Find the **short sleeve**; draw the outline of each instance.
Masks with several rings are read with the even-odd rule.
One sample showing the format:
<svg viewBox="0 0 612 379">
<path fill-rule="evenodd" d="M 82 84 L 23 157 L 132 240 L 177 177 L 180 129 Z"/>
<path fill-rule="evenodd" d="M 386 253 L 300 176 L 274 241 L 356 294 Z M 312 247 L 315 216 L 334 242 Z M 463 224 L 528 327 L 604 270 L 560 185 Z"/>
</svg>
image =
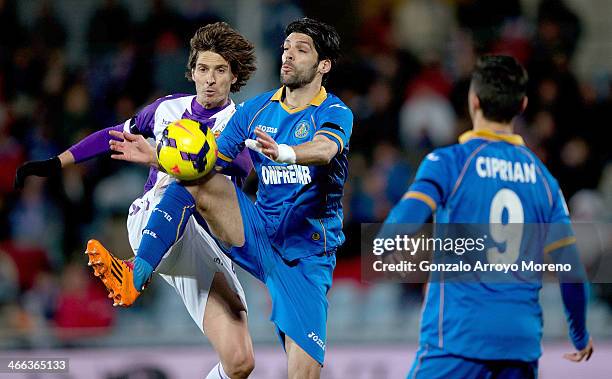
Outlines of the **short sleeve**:
<svg viewBox="0 0 612 379">
<path fill-rule="evenodd" d="M 353 122 L 353 115 L 351 110 L 342 103 L 335 103 L 328 105 L 324 104 L 320 105 L 327 108 L 322 109 L 318 114 L 317 120 L 318 129 L 315 134 L 323 135 L 333 141 L 338 145 L 338 152 L 341 153 L 348 144 L 352 132 Z"/>
<path fill-rule="evenodd" d="M 432 211 L 436 209 L 437 205 L 444 203 L 450 191 L 450 186 L 451 176 L 449 166 L 451 157 L 445 152 L 436 150 L 425 157 L 421 163 L 418 170 L 414 181 L 404 196 L 404 198 L 413 198 L 418 199 L 424 202 L 432 208 Z"/>
<path fill-rule="evenodd" d="M 154 119 L 155 113 L 159 105 L 163 100 L 165 98 L 161 98 L 144 107 L 134 116 L 123 123 L 123 131 L 131 133 L 141 135 L 147 138 L 154 138 Z"/>
<path fill-rule="evenodd" d="M 555 192 L 553 195 L 553 199 L 551 211 L 550 222 L 553 223 L 570 223 L 570 217 L 569 210 L 566 203 L 564 196 L 561 189 L 556 184 Z"/>
<path fill-rule="evenodd" d="M 576 238 L 571 223 L 569 211 L 563 194 L 556 181 L 554 179 L 550 181 L 552 182 L 551 190 L 553 197 L 549 222 L 547 228 L 546 242 L 544 249 L 544 253 L 549 253 L 567 246 L 575 244 Z"/>
</svg>

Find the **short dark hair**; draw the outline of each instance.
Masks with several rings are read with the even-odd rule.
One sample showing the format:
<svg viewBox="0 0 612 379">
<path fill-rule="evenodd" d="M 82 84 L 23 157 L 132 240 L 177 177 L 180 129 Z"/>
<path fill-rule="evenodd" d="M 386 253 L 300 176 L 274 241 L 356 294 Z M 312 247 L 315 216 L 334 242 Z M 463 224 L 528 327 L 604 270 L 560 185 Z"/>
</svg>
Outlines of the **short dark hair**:
<svg viewBox="0 0 612 379">
<path fill-rule="evenodd" d="M 220 55 L 230 64 L 231 71 L 237 78 L 236 82 L 231 85 L 230 92 L 237 92 L 248 80 L 256 69 L 255 60 L 255 49 L 253 44 L 243 36 L 224 22 L 219 22 L 206 25 L 198 29 L 190 41 L 190 51 L 185 75 L 188 80 L 193 81 L 192 72 L 196 64 L 199 52 L 211 51 Z"/>
<path fill-rule="evenodd" d="M 471 87 L 480 102 L 480 107 L 485 118 L 492 121 L 506 123 L 511 122 L 513 118 L 521 113 L 522 109 L 523 100 L 526 95 L 528 76 L 526 71 L 522 65 L 513 57 L 500 55 L 487 55 L 480 58 L 476 64 L 471 80 Z"/>
<path fill-rule="evenodd" d="M 301 33 L 310 36 L 313 41 L 315 49 L 318 55 L 318 61 L 325 60 L 330 60 L 333 68 L 340 56 L 340 38 L 335 28 L 332 26 L 320 21 L 307 17 L 295 20 L 288 24 L 285 30 L 285 35 L 288 36 L 292 33 Z M 323 83 L 325 83 L 327 74 L 323 75 Z"/>
</svg>

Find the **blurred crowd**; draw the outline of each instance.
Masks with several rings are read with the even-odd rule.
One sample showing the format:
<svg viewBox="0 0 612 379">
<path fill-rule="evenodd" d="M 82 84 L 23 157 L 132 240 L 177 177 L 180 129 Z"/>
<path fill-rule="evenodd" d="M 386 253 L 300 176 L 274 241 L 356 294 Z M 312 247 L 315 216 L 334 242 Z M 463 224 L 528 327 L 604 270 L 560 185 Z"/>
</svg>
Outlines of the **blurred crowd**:
<svg viewBox="0 0 612 379">
<path fill-rule="evenodd" d="M 141 194 L 147 170 L 123 165 L 104 157 L 65 169 L 61 177 L 48 179 L 31 178 L 21 192 L 13 191 L 14 171 L 25 161 L 51 158 L 93 131 L 119 123 L 135 114 L 142 105 L 171 92 L 193 92 L 193 85 L 183 78 L 189 37 L 202 24 L 222 20 L 221 14 L 204 2 L 189 1 L 182 11 L 162 0 L 149 1 L 145 19 L 136 21 L 127 6 L 118 0 L 100 0 L 88 19 L 81 64 L 68 64 L 69 36 L 66 25 L 69 14 L 60 14 L 51 1 L 41 1 L 33 23 L 22 25 L 16 0 L 4 0 L 0 4 L 0 297 L 0 336 L 7 335 L 21 347 L 52 338 L 68 345 L 77 338 L 108 334 L 118 317 L 101 286 L 87 270 L 81 253 L 88 238 L 97 237 L 121 254 L 130 255 L 124 224 L 129 203 Z M 352 108 L 355 120 L 350 149 L 350 178 L 345 191 L 345 228 L 347 243 L 338 254 L 337 279 L 359 280 L 360 223 L 381 222 L 406 190 L 421 158 L 434 148 L 456 142 L 457 136 L 471 127 L 466 101 L 471 69 L 479 55 L 487 53 L 513 54 L 529 71 L 529 105 L 526 113 L 515 122 L 517 131 L 558 179 L 575 221 L 601 223 L 612 221 L 612 170 L 607 127 L 612 119 L 612 73 L 593 72 L 590 78 L 578 78 L 572 70 L 573 58 L 584 37 L 583 20 L 562 0 L 539 0 L 535 17 L 527 17 L 520 0 L 365 0 L 357 2 L 343 1 L 354 23 L 337 25 L 345 41 L 345 55 L 326 86 Z M 277 62 L 285 23 L 306 13 L 334 24 L 334 12 L 325 12 L 307 1 L 261 0 L 267 10 L 262 47 Z M 612 304 L 612 295 L 602 286 L 598 296 Z M 402 293 L 418 293 L 418 288 L 408 287 Z"/>
</svg>

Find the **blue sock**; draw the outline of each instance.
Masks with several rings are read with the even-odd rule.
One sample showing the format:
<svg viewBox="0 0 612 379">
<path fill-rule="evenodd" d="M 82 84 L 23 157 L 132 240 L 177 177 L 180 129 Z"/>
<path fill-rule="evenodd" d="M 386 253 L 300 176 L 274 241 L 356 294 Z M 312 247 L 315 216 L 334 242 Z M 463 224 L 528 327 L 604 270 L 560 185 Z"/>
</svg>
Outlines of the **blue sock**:
<svg viewBox="0 0 612 379">
<path fill-rule="evenodd" d="M 182 235 L 186 225 L 190 217 L 195 211 L 195 201 L 191 194 L 181 185 L 176 182 L 172 182 L 168 187 L 160 202 L 154 209 L 143 232 L 142 238 L 137 252 L 139 257 L 151 265 L 151 267 L 156 268 L 164 255 L 170 248 Z"/>
</svg>

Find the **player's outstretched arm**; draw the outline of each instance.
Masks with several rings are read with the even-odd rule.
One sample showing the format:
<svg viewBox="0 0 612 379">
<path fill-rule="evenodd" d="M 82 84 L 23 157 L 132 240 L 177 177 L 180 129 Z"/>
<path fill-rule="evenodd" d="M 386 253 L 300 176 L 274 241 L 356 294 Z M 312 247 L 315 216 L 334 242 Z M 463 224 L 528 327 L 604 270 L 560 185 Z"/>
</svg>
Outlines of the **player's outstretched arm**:
<svg viewBox="0 0 612 379">
<path fill-rule="evenodd" d="M 322 165 L 329 164 L 338 151 L 338 145 L 323 135 L 316 135 L 313 140 L 296 146 L 291 146 L 284 144 L 277 144 L 273 138 L 261 129 L 256 128 L 255 133 L 258 139 L 254 140 L 249 139 L 245 141 L 245 145 L 251 149 L 264 155 L 274 161 L 282 163 L 296 163 L 302 165 Z"/>
<path fill-rule="evenodd" d="M 338 152 L 337 144 L 324 135 L 315 135 L 312 141 L 311 141 L 298 145 L 292 147 L 296 155 L 296 163 L 303 165 L 325 165 L 330 163 L 333 158 Z"/>
<path fill-rule="evenodd" d="M 150 145 L 142 135 L 138 135 L 123 131 L 117 131 L 113 130 L 108 133 L 115 139 L 109 139 L 109 148 L 114 152 L 111 156 L 112 159 L 127 161 L 149 166 L 158 167 L 158 164 L 154 147 Z"/>
<path fill-rule="evenodd" d="M 46 160 L 32 161 L 27 162 L 18 168 L 15 178 L 14 185 L 15 189 L 20 189 L 24 187 L 25 180 L 28 176 L 51 177 L 59 174 L 63 168 L 75 163 L 79 163 L 109 151 L 108 141 L 112 138 L 109 132 L 114 130 L 119 131 L 123 129 L 122 124 L 117 126 L 108 128 L 92 133 L 73 146 L 59 155 Z"/>
</svg>

